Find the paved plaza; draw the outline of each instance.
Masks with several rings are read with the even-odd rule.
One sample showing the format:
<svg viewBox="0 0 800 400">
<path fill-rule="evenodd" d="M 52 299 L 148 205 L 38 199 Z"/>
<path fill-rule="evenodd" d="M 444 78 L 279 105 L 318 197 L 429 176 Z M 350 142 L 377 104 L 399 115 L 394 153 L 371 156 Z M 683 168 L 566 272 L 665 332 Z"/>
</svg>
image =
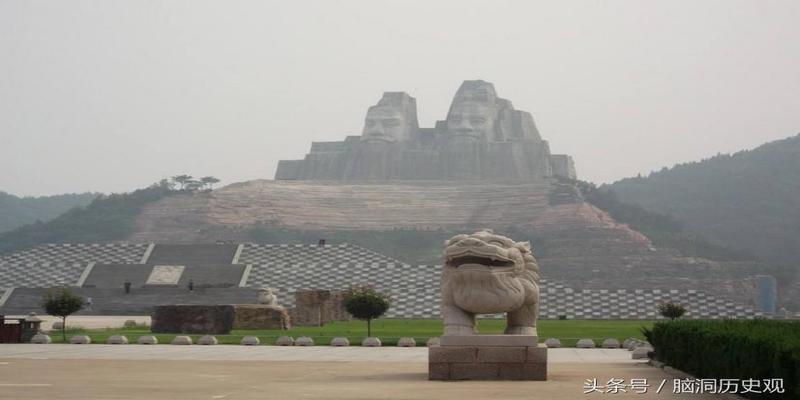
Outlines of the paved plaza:
<svg viewBox="0 0 800 400">
<path fill-rule="evenodd" d="M 549 399 L 616 398 L 665 399 L 679 398 L 708 399 L 717 397 L 698 395 L 675 395 L 671 393 L 672 379 L 677 377 L 639 361 L 630 360 L 630 352 L 620 349 L 551 349 L 547 382 L 496 381 L 492 382 L 444 382 L 427 380 L 427 348 L 336 348 L 324 346 L 306 348 L 265 346 L 251 347 L 225 345 L 212 346 L 74 345 L 0 345 L 0 399 L 68 399 L 72 400 L 145 399 L 223 399 L 228 400 L 265 399 Z M 585 380 L 593 378 L 605 383 L 612 378 L 628 380 L 635 378 L 646 379 L 654 386 L 647 393 L 583 394 Z M 664 378 L 668 382 L 660 394 L 655 394 L 655 388 Z"/>
</svg>

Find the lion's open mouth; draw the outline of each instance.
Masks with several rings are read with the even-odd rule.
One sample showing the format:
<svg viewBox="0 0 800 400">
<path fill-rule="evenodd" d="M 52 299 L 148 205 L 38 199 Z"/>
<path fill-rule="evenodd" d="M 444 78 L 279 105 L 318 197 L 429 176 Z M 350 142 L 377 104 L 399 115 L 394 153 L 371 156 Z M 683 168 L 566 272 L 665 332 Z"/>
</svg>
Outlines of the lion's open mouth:
<svg viewBox="0 0 800 400">
<path fill-rule="evenodd" d="M 470 255 L 451 257 L 448 264 L 455 268 L 458 268 L 464 266 L 485 266 L 494 268 L 507 267 L 514 267 L 514 262 L 507 259 L 482 256 Z"/>
</svg>

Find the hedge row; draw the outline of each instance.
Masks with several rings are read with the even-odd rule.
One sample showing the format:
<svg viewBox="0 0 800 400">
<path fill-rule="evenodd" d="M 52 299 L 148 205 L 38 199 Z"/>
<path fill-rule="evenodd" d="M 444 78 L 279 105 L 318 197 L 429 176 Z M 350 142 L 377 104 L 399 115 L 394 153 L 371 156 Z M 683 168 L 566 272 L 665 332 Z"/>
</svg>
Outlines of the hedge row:
<svg viewBox="0 0 800 400">
<path fill-rule="evenodd" d="M 657 322 L 651 330 L 644 330 L 645 335 L 650 343 L 654 346 L 656 359 L 698 378 L 719 379 L 769 379 L 782 378 L 785 390 L 784 398 L 800 398 L 800 322 L 767 320 L 730 320 L 708 321 L 686 321 Z M 754 399 L 775 398 L 775 394 L 757 394 L 749 393 L 743 396 Z"/>
</svg>

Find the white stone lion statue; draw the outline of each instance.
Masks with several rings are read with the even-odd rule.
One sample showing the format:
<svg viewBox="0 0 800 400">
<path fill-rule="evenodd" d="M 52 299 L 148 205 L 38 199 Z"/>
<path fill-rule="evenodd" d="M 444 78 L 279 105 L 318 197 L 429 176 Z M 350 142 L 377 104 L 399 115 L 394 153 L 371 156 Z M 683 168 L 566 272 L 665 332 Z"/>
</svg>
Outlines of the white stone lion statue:
<svg viewBox="0 0 800 400">
<path fill-rule="evenodd" d="M 477 314 L 507 313 L 507 325 L 504 333 L 508 334 L 537 336 L 536 325 L 539 309 L 539 269 L 528 242 L 517 242 L 507 237 L 495 234 L 490 230 L 481 230 L 470 235 L 460 234 L 445 242 L 445 263 L 442 281 L 442 313 L 444 321 L 444 335 L 473 335 L 477 333 L 475 319 Z"/>
</svg>

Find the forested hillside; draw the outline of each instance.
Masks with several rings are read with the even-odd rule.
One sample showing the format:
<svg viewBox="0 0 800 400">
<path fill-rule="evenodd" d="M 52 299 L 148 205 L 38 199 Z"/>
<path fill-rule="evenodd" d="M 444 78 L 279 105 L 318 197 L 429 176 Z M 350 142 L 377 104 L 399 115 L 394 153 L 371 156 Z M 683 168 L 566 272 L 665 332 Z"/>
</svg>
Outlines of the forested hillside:
<svg viewBox="0 0 800 400">
<path fill-rule="evenodd" d="M 621 201 L 639 205 L 648 210 L 672 216 L 683 225 L 685 230 L 724 244 L 745 253 L 750 253 L 767 262 L 793 266 L 800 265 L 800 135 L 768 143 L 754 149 L 731 154 L 719 155 L 697 162 L 682 164 L 653 173 L 645 177 L 628 178 L 600 188 L 606 190 L 613 190 Z"/>
<path fill-rule="evenodd" d="M 107 242 L 124 239 L 132 232 L 134 219 L 144 205 L 174 193 L 180 193 L 165 182 L 161 182 L 150 187 L 123 194 L 102 195 L 96 198 L 86 206 L 73 208 L 61 215 L 47 222 L 38 221 L 0 234 L 0 254 L 19 250 L 46 243 L 80 243 Z"/>
<path fill-rule="evenodd" d="M 48 221 L 73 208 L 87 205 L 99 195 L 98 193 L 65 194 L 52 196 L 30 197 L 20 197 L 4 192 L 0 192 L 0 232 L 9 231 L 18 227 L 38 221 Z"/>
</svg>

